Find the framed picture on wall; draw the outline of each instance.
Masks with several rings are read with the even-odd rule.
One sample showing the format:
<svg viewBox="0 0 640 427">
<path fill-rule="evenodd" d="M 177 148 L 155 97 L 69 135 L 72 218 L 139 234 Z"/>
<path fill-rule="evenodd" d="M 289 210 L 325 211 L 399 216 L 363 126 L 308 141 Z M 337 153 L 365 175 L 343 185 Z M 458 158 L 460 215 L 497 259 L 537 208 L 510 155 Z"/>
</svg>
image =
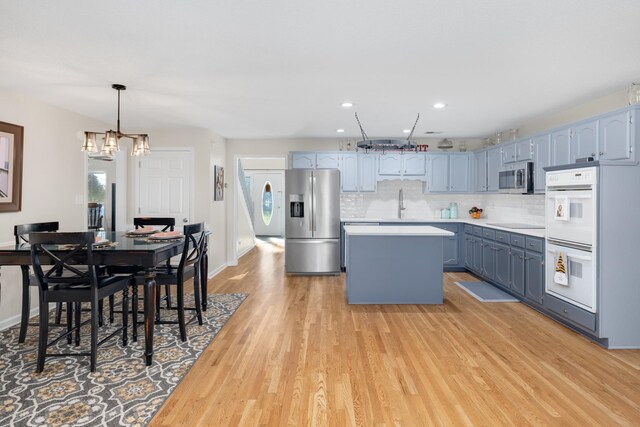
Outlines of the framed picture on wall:
<svg viewBox="0 0 640 427">
<path fill-rule="evenodd" d="M 5 122 L 0 122 L 0 212 L 13 212 L 21 210 L 22 178 L 23 154 L 23 127 Z"/>
<path fill-rule="evenodd" d="M 222 201 L 224 197 L 224 167 L 216 165 L 214 167 L 214 201 Z"/>
</svg>

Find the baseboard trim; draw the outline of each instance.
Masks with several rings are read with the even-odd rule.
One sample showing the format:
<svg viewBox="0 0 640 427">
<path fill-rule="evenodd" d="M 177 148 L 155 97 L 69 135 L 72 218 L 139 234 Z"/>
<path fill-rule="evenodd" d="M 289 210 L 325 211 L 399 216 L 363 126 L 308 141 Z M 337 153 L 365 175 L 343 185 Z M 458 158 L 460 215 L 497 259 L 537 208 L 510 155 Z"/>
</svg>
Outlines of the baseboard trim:
<svg viewBox="0 0 640 427">
<path fill-rule="evenodd" d="M 207 277 L 210 279 L 214 277 L 225 269 L 226 269 L 227 265 L 225 262 L 224 264 L 223 264 L 214 270 L 209 272 Z"/>
<path fill-rule="evenodd" d="M 21 318 L 21 314 L 17 314 L 17 315 L 11 317 L 0 321 L 0 331 L 3 330 L 7 329 L 13 326 L 20 324 Z M 30 310 L 30 318 L 39 314 L 39 309 L 40 308 L 36 307 Z M 55 307 L 55 305 L 52 306 Z"/>
<path fill-rule="evenodd" d="M 256 245 L 255 241 L 254 239 L 254 243 L 250 246 L 246 248 L 246 249 L 239 253 L 238 254 L 238 259 L 245 255 L 246 254 L 253 249 Z"/>
</svg>

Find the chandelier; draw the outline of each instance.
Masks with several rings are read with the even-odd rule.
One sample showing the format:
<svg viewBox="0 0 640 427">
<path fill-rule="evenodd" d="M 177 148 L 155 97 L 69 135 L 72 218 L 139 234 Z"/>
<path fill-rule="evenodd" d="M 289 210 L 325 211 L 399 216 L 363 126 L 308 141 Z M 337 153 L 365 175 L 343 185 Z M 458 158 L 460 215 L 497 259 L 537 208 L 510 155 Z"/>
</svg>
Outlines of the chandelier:
<svg viewBox="0 0 640 427">
<path fill-rule="evenodd" d="M 133 145 L 131 155 L 136 156 L 144 155 L 150 152 L 149 143 L 149 138 L 147 134 L 126 134 L 120 131 L 120 92 L 126 90 L 126 86 L 119 84 L 113 84 L 112 88 L 118 92 L 117 98 L 118 102 L 117 115 L 117 129 L 104 132 L 85 131 L 84 142 L 82 146 L 81 151 L 89 153 L 98 153 L 102 156 L 113 157 L 118 150 L 120 152 L 119 139 L 125 137 L 133 140 Z M 101 148 L 98 152 L 97 139 L 97 135 L 104 135 Z"/>
</svg>

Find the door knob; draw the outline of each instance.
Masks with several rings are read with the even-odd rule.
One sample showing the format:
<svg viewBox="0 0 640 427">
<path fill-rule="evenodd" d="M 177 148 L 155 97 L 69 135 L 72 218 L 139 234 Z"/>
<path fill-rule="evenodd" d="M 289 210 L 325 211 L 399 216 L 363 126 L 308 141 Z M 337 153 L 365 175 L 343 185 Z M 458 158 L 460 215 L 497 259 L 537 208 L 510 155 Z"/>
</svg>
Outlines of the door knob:
<svg viewBox="0 0 640 427">
<path fill-rule="evenodd" d="M 188 219 L 187 218 L 183 218 L 183 223 L 187 223 L 188 221 Z"/>
</svg>

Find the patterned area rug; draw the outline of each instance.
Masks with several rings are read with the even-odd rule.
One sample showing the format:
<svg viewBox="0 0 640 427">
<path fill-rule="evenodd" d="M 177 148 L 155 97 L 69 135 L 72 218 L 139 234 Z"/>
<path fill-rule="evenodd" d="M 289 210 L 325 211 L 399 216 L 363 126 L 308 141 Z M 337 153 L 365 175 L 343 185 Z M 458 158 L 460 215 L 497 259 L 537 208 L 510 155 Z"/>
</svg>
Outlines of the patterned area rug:
<svg viewBox="0 0 640 427">
<path fill-rule="evenodd" d="M 18 345 L 18 326 L 0 332 L 0 426 L 143 426 L 147 424 L 204 350 L 245 299 L 247 294 L 213 294 L 208 296 L 208 309 L 203 314 L 203 327 L 195 321 L 187 327 L 188 340 L 184 344 L 179 338 L 178 325 L 156 325 L 154 339 L 154 360 L 150 367 L 144 366 L 144 338 L 143 325 L 138 328 L 139 337 L 137 342 L 132 342 L 130 333 L 128 346 L 123 348 L 121 337 L 111 339 L 98 349 L 98 363 L 96 373 L 89 373 L 89 357 L 47 357 L 44 370 L 40 375 L 35 372 L 37 349 L 37 327 L 30 327 L 26 342 Z M 80 347 L 68 346 L 65 338 L 50 352 L 88 351 L 90 331 L 88 325 L 82 329 Z M 113 328 L 100 328 L 99 340 L 107 336 Z M 163 320 L 175 316 L 175 311 L 162 310 Z M 193 296 L 185 296 L 185 306 L 193 306 Z M 57 336 L 58 328 L 51 328 L 50 337 Z M 122 315 L 116 314 L 116 323 Z"/>
</svg>

